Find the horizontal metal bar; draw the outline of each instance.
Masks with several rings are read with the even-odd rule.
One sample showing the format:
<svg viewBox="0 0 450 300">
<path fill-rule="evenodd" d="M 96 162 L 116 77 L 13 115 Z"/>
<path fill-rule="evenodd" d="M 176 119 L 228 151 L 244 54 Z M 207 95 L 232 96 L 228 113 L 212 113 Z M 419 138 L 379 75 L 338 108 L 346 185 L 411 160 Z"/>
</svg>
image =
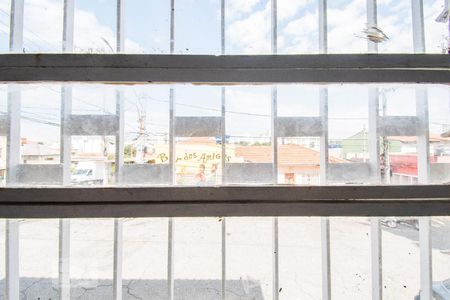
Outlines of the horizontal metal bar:
<svg viewBox="0 0 450 300">
<path fill-rule="evenodd" d="M 89 217 L 182 217 L 205 216 L 450 216 L 450 185 L 420 185 L 418 186 L 337 186 L 303 187 L 274 186 L 186 187 L 119 188 L 0 188 L 0 218 L 66 218 Z"/>
<path fill-rule="evenodd" d="M 109 54 L 105 55 L 95 54 L 2 54 L 0 58 L 0 81 L 86 81 L 109 82 L 164 82 L 168 83 L 179 82 L 210 83 L 284 83 L 307 82 L 327 83 L 340 82 L 393 82 L 416 83 L 450 83 L 450 63 L 446 55 L 398 54 L 304 55 L 211 56 L 205 55 L 137 55 Z"/>
<path fill-rule="evenodd" d="M 420 131 L 421 125 L 420 119 L 416 116 L 385 116 L 383 117 L 379 117 L 378 124 L 378 130 L 380 136 L 415 136 L 419 135 Z"/>
<path fill-rule="evenodd" d="M 175 117 L 175 137 L 215 137 L 221 135 L 222 117 Z"/>
<path fill-rule="evenodd" d="M 322 117 L 277 117 L 276 120 L 275 132 L 277 137 L 291 137 L 314 136 L 321 136 L 322 132 Z"/>
<path fill-rule="evenodd" d="M 61 185 L 63 176 L 63 169 L 61 164 L 19 164 L 17 168 L 18 183 L 25 185 Z"/>
<path fill-rule="evenodd" d="M 72 115 L 68 118 L 65 130 L 67 130 L 66 134 L 71 135 L 116 135 L 118 130 L 119 120 L 116 115 Z"/>
</svg>

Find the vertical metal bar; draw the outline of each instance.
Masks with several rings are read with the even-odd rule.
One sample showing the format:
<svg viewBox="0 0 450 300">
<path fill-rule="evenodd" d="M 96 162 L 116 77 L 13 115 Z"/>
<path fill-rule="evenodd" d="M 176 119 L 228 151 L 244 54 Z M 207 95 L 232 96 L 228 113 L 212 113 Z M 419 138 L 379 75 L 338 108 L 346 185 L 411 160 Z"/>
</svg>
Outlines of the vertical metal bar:
<svg viewBox="0 0 450 300">
<path fill-rule="evenodd" d="M 124 33 L 125 27 L 124 28 L 125 22 L 125 1 L 123 0 L 117 0 L 116 19 L 116 52 L 121 54 L 124 50 L 125 46 L 125 31 Z"/>
<path fill-rule="evenodd" d="M 17 168 L 20 162 L 20 114 L 21 98 L 20 89 L 10 85 L 8 88 L 8 103 L 9 125 L 9 133 L 7 137 L 7 173 L 6 181 L 8 185 L 17 183 Z M 19 268 L 19 220 L 6 220 L 5 251 L 5 295 L 7 300 L 19 299 L 20 286 L 19 277 L 20 279 Z M 10 52 L 21 52 L 23 45 L 23 28 L 24 0 L 11 0 L 10 28 Z"/>
<path fill-rule="evenodd" d="M 380 153 L 378 131 L 378 117 L 379 92 L 377 88 L 369 88 L 369 152 L 371 175 L 371 181 L 376 184 L 381 184 L 380 163 Z M 381 300 L 382 298 L 382 235 L 380 223 L 380 219 L 375 217 L 370 218 L 371 226 L 371 259 L 372 281 L 372 300 Z"/>
<path fill-rule="evenodd" d="M 226 289 L 226 257 L 227 259 L 226 252 L 226 218 L 222 218 L 221 235 L 222 240 L 221 249 L 221 257 L 222 261 L 221 262 L 222 266 L 221 283 L 221 299 L 224 300 L 226 299 L 226 294 L 227 296 Z"/>
<path fill-rule="evenodd" d="M 222 119 L 221 134 L 222 132 L 221 141 L 221 160 L 222 180 L 222 184 L 226 183 L 226 119 L 226 91 L 225 87 L 221 87 L 221 115 Z M 226 242 L 226 218 L 222 218 L 221 235 L 221 300 L 226 300 L 226 277 L 227 279 L 226 272 L 227 251 Z M 225 55 L 226 48 L 225 29 L 226 24 L 225 21 L 225 0 L 221 0 L 221 55 Z"/>
<path fill-rule="evenodd" d="M 176 157 L 174 132 L 175 124 L 175 105 L 174 101 L 175 93 L 174 89 L 171 85 L 170 90 L 170 96 L 169 103 L 170 101 L 169 116 L 170 120 L 169 127 L 169 162 L 171 165 L 171 172 L 172 184 L 176 184 Z M 167 269 L 168 291 L 168 300 L 174 300 L 174 222 L 173 218 L 168 218 L 168 264 Z M 170 54 L 174 54 L 175 38 L 175 0 L 170 0 Z"/>
<path fill-rule="evenodd" d="M 367 26 L 368 28 L 372 27 L 377 26 L 377 1 L 375 0 L 368 0 L 366 1 L 367 13 Z M 368 48 L 368 52 L 371 53 L 377 53 L 378 51 L 378 47 L 377 43 L 367 40 Z"/>
<path fill-rule="evenodd" d="M 24 0 L 11 0 L 10 28 L 10 38 L 9 42 L 10 52 L 14 52 L 18 53 L 23 51 L 23 28 L 24 20 L 23 21 L 24 14 Z"/>
<path fill-rule="evenodd" d="M 61 88 L 61 121 L 60 136 L 61 150 L 60 154 L 63 171 L 63 186 L 68 186 L 71 182 L 70 176 L 71 162 L 71 137 L 66 131 L 66 123 L 72 112 L 72 87 L 64 84 Z M 70 219 L 59 219 L 59 252 L 58 256 L 59 280 L 59 298 L 62 300 L 70 300 Z M 74 26 L 74 0 L 64 0 L 62 50 L 64 53 L 73 52 Z"/>
<path fill-rule="evenodd" d="M 324 185 L 327 183 L 328 157 L 328 87 L 324 87 L 319 89 L 320 107 L 320 112 L 323 130 L 320 139 L 320 184 Z M 322 300 L 331 300 L 331 272 L 330 249 L 330 227 L 329 218 L 322 218 L 321 223 L 322 258 Z M 327 28 L 327 0 L 319 0 L 319 7 L 318 11 L 319 17 L 319 53 L 326 54 L 328 49 Z"/>
<path fill-rule="evenodd" d="M 380 184 L 380 153 L 378 131 L 378 119 L 379 115 L 378 111 L 379 101 L 379 92 L 377 88 L 369 87 L 368 95 L 369 99 L 369 156 L 371 175 L 371 179 L 373 183 Z M 371 260 L 372 282 L 372 300 L 382 300 L 382 235 L 380 223 L 380 219 L 374 217 L 370 219 L 371 225 Z M 367 26 L 368 28 L 377 26 L 377 0 L 367 0 L 366 4 L 367 8 Z M 368 39 L 367 44 L 369 53 L 378 53 L 378 45 Z"/>
<path fill-rule="evenodd" d="M 64 4 L 63 27 L 63 52 L 72 52 L 73 50 L 73 46 L 74 40 L 73 42 L 74 24 L 74 0 L 64 0 Z"/>
<path fill-rule="evenodd" d="M 429 146 L 428 113 L 428 100 L 426 87 L 417 87 L 416 90 L 416 111 L 422 125 L 422 129 L 420 134 L 418 137 L 417 149 L 418 165 L 418 183 L 423 184 L 428 183 L 429 173 Z M 420 299 L 432 300 L 432 249 L 430 217 L 419 217 L 419 236 L 420 258 L 421 290 Z"/>
<path fill-rule="evenodd" d="M 114 242 L 113 273 L 113 299 L 118 300 L 122 299 L 122 268 L 123 246 L 123 219 L 114 219 Z"/>
<path fill-rule="evenodd" d="M 5 266 L 6 275 L 5 282 L 6 286 L 5 291 L 5 299 L 10 300 L 14 300 L 19 299 L 19 293 L 20 289 L 19 282 L 19 220 L 14 220 L 8 219 L 6 223 L 6 233 Z"/>
<path fill-rule="evenodd" d="M 59 271 L 58 269 L 59 277 L 59 299 L 64 300 L 70 300 L 70 221 L 67 219 L 60 219 L 59 222 Z"/>
<path fill-rule="evenodd" d="M 372 300 L 382 300 L 382 251 L 381 234 L 380 218 L 370 218 L 371 226 L 371 257 L 372 279 Z"/>
<path fill-rule="evenodd" d="M 425 53 L 425 42 L 424 25 L 423 2 L 423 0 L 411 0 L 412 8 L 412 19 L 413 39 L 414 53 Z"/>
<path fill-rule="evenodd" d="M 114 219 L 114 235 L 113 258 L 113 300 L 122 300 L 122 279 L 123 257 L 123 220 L 119 219 Z M 115 175 L 116 185 L 120 185 L 122 181 L 122 169 L 124 161 L 124 97 L 123 92 L 119 86 L 116 90 L 116 115 L 119 123 L 118 130 L 115 136 Z M 124 0 L 117 0 L 116 15 L 116 53 L 123 53 L 125 36 L 124 29 L 125 20 L 124 13 Z"/>
<path fill-rule="evenodd" d="M 429 178 L 429 139 L 428 106 L 428 99 L 426 87 L 416 87 L 416 112 L 422 126 L 418 138 L 417 147 L 418 169 L 418 183 L 421 184 L 427 183 Z M 419 220 L 419 236 L 420 258 L 420 275 L 421 287 L 420 300 L 432 300 L 432 260 L 430 222 L 430 217 L 421 217 Z M 425 44 L 424 19 L 423 10 L 423 0 L 412 0 L 412 19 L 413 35 L 414 53 L 425 53 L 426 49 Z"/>
<path fill-rule="evenodd" d="M 167 269 L 168 283 L 168 298 L 169 300 L 173 300 L 174 298 L 174 244 L 173 242 L 174 238 L 174 225 L 173 218 L 169 218 L 168 223 L 168 265 Z"/>
<path fill-rule="evenodd" d="M 328 42 L 327 35 L 327 0 L 319 0 L 318 6 L 319 24 L 319 53 L 322 54 L 326 54 L 327 52 L 327 40 Z"/>
<path fill-rule="evenodd" d="M 330 227 L 329 218 L 322 218 L 321 221 L 322 253 L 322 299 L 331 299 L 331 280 L 330 275 L 331 277 L 330 266 Z"/>
<path fill-rule="evenodd" d="M 278 183 L 278 141 L 276 133 L 277 107 L 277 87 L 272 85 L 271 94 L 271 117 L 272 147 L 272 168 L 273 172 L 272 176 L 274 185 Z M 272 243 L 273 279 L 273 300 L 279 300 L 279 241 L 278 222 L 278 218 L 274 216 L 272 227 L 273 230 L 272 235 L 273 240 Z M 271 0 L 271 54 L 277 54 L 277 0 Z"/>
</svg>

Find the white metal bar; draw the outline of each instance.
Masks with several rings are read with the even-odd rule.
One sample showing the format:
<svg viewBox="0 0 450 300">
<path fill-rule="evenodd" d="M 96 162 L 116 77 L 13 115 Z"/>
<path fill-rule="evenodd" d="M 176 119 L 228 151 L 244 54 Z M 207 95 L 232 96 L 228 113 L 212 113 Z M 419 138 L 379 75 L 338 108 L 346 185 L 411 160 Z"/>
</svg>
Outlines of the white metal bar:
<svg viewBox="0 0 450 300">
<path fill-rule="evenodd" d="M 378 128 L 378 115 L 379 93 L 377 88 L 369 88 L 369 150 L 370 172 L 371 181 L 376 184 L 381 184 L 380 163 L 380 154 Z M 380 223 L 380 219 L 374 217 L 370 219 L 371 225 L 371 259 L 372 281 L 372 300 L 379 300 L 383 299 L 382 276 L 382 233 Z"/>
<path fill-rule="evenodd" d="M 322 250 L 322 299 L 331 299 L 331 276 L 330 245 L 330 223 L 329 218 L 321 218 L 321 234 L 322 246 L 321 244 Z"/>
<path fill-rule="evenodd" d="M 370 218 L 371 228 L 371 259 L 372 281 L 372 300 L 379 300 L 383 298 L 382 290 L 382 234 L 380 222 L 380 218 L 375 217 Z"/>
<path fill-rule="evenodd" d="M 122 184 L 122 180 L 124 159 L 124 131 L 125 126 L 124 103 L 124 93 L 119 87 L 116 91 L 116 113 L 118 125 L 115 137 L 115 180 L 118 185 Z M 123 260 L 123 219 L 114 219 L 114 236 L 113 259 L 113 300 L 122 300 L 122 286 L 123 282 L 122 278 Z M 125 0 L 117 0 L 116 15 L 116 53 L 123 53 L 125 46 L 125 35 L 124 31 L 125 21 Z"/>
<path fill-rule="evenodd" d="M 122 299 L 122 270 L 123 266 L 122 262 L 123 256 L 123 219 L 114 219 L 114 247 L 113 251 L 114 255 L 113 260 L 113 299 L 118 300 Z"/>
<path fill-rule="evenodd" d="M 327 182 L 328 166 L 328 90 L 326 87 L 319 90 L 320 110 L 320 114 L 322 121 L 322 133 L 320 139 L 320 184 L 324 186 Z M 321 223 L 322 258 L 322 300 L 331 300 L 331 272 L 330 249 L 330 226 L 328 218 L 322 218 Z M 328 28 L 327 23 L 327 0 L 319 0 L 319 50 L 319 54 L 326 54 L 328 51 L 328 43 L 327 32 Z"/>
<path fill-rule="evenodd" d="M 319 6 L 318 10 L 319 18 L 319 53 L 322 54 L 326 54 L 327 52 L 328 47 L 327 28 L 328 28 L 327 23 L 327 0 L 319 0 L 318 4 Z"/>
<path fill-rule="evenodd" d="M 8 86 L 8 100 L 9 130 L 7 138 L 7 184 L 11 185 L 17 183 L 17 171 L 20 160 L 20 114 L 21 96 L 19 88 Z M 14 300 L 19 299 L 20 286 L 19 257 L 19 220 L 6 220 L 5 253 L 5 299 L 10 300 Z M 10 31 L 10 52 L 22 52 L 23 42 L 23 28 L 24 0 L 11 0 Z"/>
<path fill-rule="evenodd" d="M 366 1 L 367 13 L 367 27 L 369 28 L 378 26 L 377 25 L 377 1 L 375 0 L 368 0 Z M 368 52 L 371 53 L 377 53 L 378 51 L 378 47 L 377 43 L 373 42 L 368 39 L 367 41 L 368 47 Z"/>
<path fill-rule="evenodd" d="M 226 160 L 226 91 L 225 87 L 221 87 L 221 115 L 222 119 L 221 128 L 221 161 L 222 183 L 226 182 L 225 168 Z M 227 286 L 226 282 L 227 274 L 227 270 L 226 266 L 227 256 L 226 219 L 227 218 L 223 217 L 221 227 L 221 300 L 226 300 L 227 294 L 226 290 Z M 225 55 L 226 49 L 226 38 L 225 34 L 226 18 L 225 0 L 221 0 L 221 55 Z"/>
<path fill-rule="evenodd" d="M 59 266 L 58 264 L 59 270 L 59 299 L 64 300 L 70 300 L 70 219 L 60 219 L 59 222 Z"/>
<path fill-rule="evenodd" d="M 423 4 L 423 0 L 411 0 L 412 18 L 413 41 L 414 53 L 425 53 L 425 40 L 424 23 Z"/>
<path fill-rule="evenodd" d="M 125 0 L 117 0 L 116 19 L 116 53 L 120 53 L 124 52 L 125 48 Z"/>
<path fill-rule="evenodd" d="M 64 4 L 63 25 L 63 52 L 73 52 L 74 34 L 74 0 L 64 0 Z"/>
<path fill-rule="evenodd" d="M 416 90 L 416 109 L 417 115 L 422 125 L 422 129 L 418 137 L 417 145 L 418 171 L 418 183 L 423 184 L 428 183 L 429 173 L 429 147 L 428 102 L 427 89 L 424 87 L 418 87 Z M 420 284 L 421 290 L 420 295 L 420 299 L 425 300 L 432 300 L 432 250 L 430 224 L 430 217 L 419 218 L 419 237 L 420 259 Z M 425 43 L 424 18 L 423 9 L 423 0 L 411 0 L 413 36 L 414 53 L 425 53 L 426 48 Z"/>
<path fill-rule="evenodd" d="M 170 101 L 169 114 L 169 153 L 169 162 L 171 165 L 171 174 L 172 184 L 176 184 L 176 154 L 175 147 L 176 143 L 174 134 L 175 132 L 175 90 L 171 85 L 169 93 Z M 174 246 L 174 222 L 173 218 L 168 218 L 168 259 L 167 274 L 168 300 L 174 300 L 175 295 L 174 294 Z M 170 54 L 174 54 L 175 42 L 175 0 L 170 0 Z"/>
<path fill-rule="evenodd" d="M 19 290 L 20 292 L 19 280 L 19 220 L 6 220 L 6 228 L 5 261 L 5 270 L 6 274 L 5 281 L 5 299 L 10 300 L 14 300 L 19 299 Z"/>
<path fill-rule="evenodd" d="M 226 287 L 227 287 L 226 282 L 226 275 L 227 271 L 226 266 L 227 257 L 226 244 L 226 218 L 222 218 L 221 235 L 222 240 L 221 247 L 221 261 L 222 267 L 221 272 L 222 270 L 221 279 L 221 300 L 225 300 L 227 296 Z"/>
<path fill-rule="evenodd" d="M 69 186 L 71 182 L 71 137 L 68 132 L 66 127 L 68 119 L 72 112 L 72 87 L 64 84 L 61 88 L 61 105 L 60 150 L 61 163 L 63 171 L 62 182 L 63 186 Z M 62 300 L 70 300 L 70 219 L 59 219 L 59 252 L 58 256 L 59 288 L 59 298 Z M 74 42 L 74 0 L 64 0 L 63 21 L 62 51 L 65 53 L 69 52 L 73 52 Z"/>
<path fill-rule="evenodd" d="M 271 89 L 271 130 L 272 142 L 271 140 L 272 148 L 272 180 L 274 184 L 278 184 L 278 140 L 276 127 L 277 123 L 277 87 L 273 86 Z M 273 300 L 279 300 L 279 241 L 278 222 L 278 218 L 274 216 L 272 227 L 273 230 L 272 235 L 272 246 L 273 274 Z M 277 54 L 277 4 L 277 0 L 271 0 L 271 55 Z"/>
<path fill-rule="evenodd" d="M 418 172 L 418 184 L 424 184 L 428 183 L 430 170 L 429 153 L 428 106 L 428 97 L 426 87 L 419 88 L 416 88 L 416 111 L 422 125 L 422 129 L 417 142 Z M 419 235 L 420 257 L 421 299 L 432 300 L 432 247 L 430 217 L 421 217 L 419 220 Z"/>
<path fill-rule="evenodd" d="M 174 300 L 174 242 L 173 244 L 175 231 L 174 230 L 174 225 L 173 218 L 169 218 L 168 221 L 168 260 L 167 271 L 168 283 L 167 281 L 168 289 L 168 299 Z"/>
<path fill-rule="evenodd" d="M 23 50 L 23 30 L 24 18 L 23 20 L 24 14 L 24 0 L 11 0 L 10 28 L 10 52 L 21 53 Z"/>
<path fill-rule="evenodd" d="M 380 184 L 380 163 L 379 132 L 378 128 L 379 114 L 378 112 L 379 108 L 379 92 L 377 88 L 369 87 L 368 95 L 369 107 L 369 152 L 370 176 L 373 183 Z M 372 296 L 372 300 L 380 300 L 383 298 L 382 279 L 382 233 L 379 218 L 373 217 L 370 219 L 371 227 L 371 264 Z M 377 0 L 367 0 L 366 4 L 367 8 L 367 26 L 368 28 L 377 26 Z M 369 53 L 378 53 L 378 44 L 367 39 Z"/>
</svg>

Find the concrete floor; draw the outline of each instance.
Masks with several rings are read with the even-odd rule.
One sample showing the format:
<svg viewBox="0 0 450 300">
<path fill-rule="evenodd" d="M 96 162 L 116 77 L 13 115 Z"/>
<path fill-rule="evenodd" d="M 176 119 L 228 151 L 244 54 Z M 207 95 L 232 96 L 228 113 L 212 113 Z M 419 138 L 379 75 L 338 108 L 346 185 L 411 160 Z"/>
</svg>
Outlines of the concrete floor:
<svg viewBox="0 0 450 300">
<path fill-rule="evenodd" d="M 221 257 L 221 220 L 217 218 L 175 218 L 175 299 L 220 299 Z M 229 299 L 272 299 L 272 218 L 227 218 L 227 275 L 228 295 Z M 162 299 L 166 298 L 167 254 L 167 219 L 124 219 L 123 272 L 124 282 L 123 294 L 125 299 Z M 319 218 L 279 218 L 280 299 L 321 299 L 321 246 Z M 113 219 L 78 219 L 71 222 L 71 283 L 73 299 L 111 299 L 112 291 L 113 239 Z M 332 299 L 370 299 L 371 290 L 370 253 L 370 226 L 367 218 L 334 218 L 330 220 L 331 234 L 331 253 Z M 58 255 L 58 220 L 23 220 L 20 226 L 20 267 L 22 299 L 57 299 Z M 419 290 L 420 273 L 418 239 L 418 231 L 409 226 L 401 225 L 394 229 L 383 227 L 383 299 L 413 299 Z M 450 277 L 450 218 L 433 218 L 433 281 L 442 280 Z M 0 259 L 4 260 L 4 220 L 0 220 Z M 0 299 L 4 299 L 3 293 L 4 263 L 0 267 Z"/>
</svg>

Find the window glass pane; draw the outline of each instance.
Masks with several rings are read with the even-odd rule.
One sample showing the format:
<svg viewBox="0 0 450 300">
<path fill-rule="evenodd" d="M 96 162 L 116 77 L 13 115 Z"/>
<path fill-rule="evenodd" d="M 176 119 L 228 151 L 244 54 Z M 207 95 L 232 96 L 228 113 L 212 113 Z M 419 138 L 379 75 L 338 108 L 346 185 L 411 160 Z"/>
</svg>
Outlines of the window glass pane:
<svg viewBox="0 0 450 300">
<path fill-rule="evenodd" d="M 318 35 L 319 31 L 318 24 L 318 1 L 312 1 L 298 0 L 294 1 L 290 0 L 280 0 L 277 2 L 278 34 L 278 54 L 297 54 L 318 53 Z"/>
<path fill-rule="evenodd" d="M 125 53 L 164 54 L 169 53 L 170 36 L 170 1 L 137 0 L 125 1 L 124 5 L 125 19 Z"/>
<path fill-rule="evenodd" d="M 174 220 L 175 224 L 174 262 L 175 266 L 175 297 L 182 299 L 220 299 L 221 281 L 221 219 L 215 218 L 192 218 L 184 219 L 180 218 Z"/>
<path fill-rule="evenodd" d="M 428 87 L 429 115 L 429 128 L 430 140 L 429 144 L 430 148 L 430 182 L 435 183 L 450 183 L 450 91 L 447 87 Z"/>
<path fill-rule="evenodd" d="M 420 130 L 423 109 L 418 110 L 416 103 L 422 87 L 426 89 L 429 109 L 430 182 L 446 184 L 447 163 L 446 159 L 450 113 L 448 101 L 448 87 L 444 85 L 358 84 L 331 84 L 324 86 L 308 84 L 270 86 L 225 85 L 225 169 L 222 171 L 222 86 L 176 84 L 172 86 L 174 98 L 174 131 L 176 172 L 188 177 L 176 181 L 181 184 L 196 184 L 195 177 L 203 167 L 208 184 L 226 184 L 273 183 L 272 106 L 272 93 L 276 91 L 277 107 L 276 129 L 278 148 L 278 184 L 290 183 L 314 185 L 319 184 L 320 158 L 324 150 L 320 146 L 323 122 L 328 120 L 328 184 L 356 184 L 371 183 L 375 179 L 369 169 L 372 126 L 369 121 L 369 109 L 377 110 L 379 153 L 381 173 L 391 167 L 401 157 L 400 165 L 410 164 L 415 171 L 411 184 L 417 183 L 417 135 Z M 124 118 L 123 150 L 124 160 L 122 184 L 148 185 L 172 183 L 170 161 L 170 86 L 161 84 L 123 85 L 101 84 L 63 84 L 46 84 L 17 84 L 1 85 L 0 94 L 0 128 L 6 138 L 8 131 L 7 105 L 9 91 L 20 90 L 21 164 L 53 164 L 52 181 L 42 184 L 59 184 L 62 177 L 60 168 L 61 111 L 64 106 L 68 111 L 66 128 L 71 139 L 72 158 L 71 173 L 80 172 L 78 163 L 101 164 L 101 175 L 89 184 L 115 184 L 116 136 L 119 132 L 118 111 Z M 0 161 L 5 162 L 1 176 L 5 177 L 7 152 L 6 141 L 4 137 Z M 328 104 L 328 119 L 323 121 L 320 115 L 321 104 Z M 377 95 L 378 105 L 369 108 L 369 92 Z M 386 173 L 392 181 L 395 174 Z M 19 179 L 24 185 L 28 180 Z M 410 162 L 402 161 L 410 156 Z M 43 173 L 50 174 L 46 168 Z"/>
<path fill-rule="evenodd" d="M 352 298 L 363 299 L 371 299 L 371 268 L 370 225 L 369 221 L 364 218 L 330 218 L 330 237 L 331 271 L 331 288 L 332 298 L 343 298 L 348 299 Z"/>
<path fill-rule="evenodd" d="M 70 226 L 70 265 L 71 287 L 71 299 L 78 299 L 82 298 L 87 299 L 97 299 L 101 298 L 108 299 L 112 299 L 113 259 L 113 235 L 114 229 L 113 220 L 109 219 L 72 219 Z"/>
<path fill-rule="evenodd" d="M 3 1 L 1 2 L 0 3 L 0 53 L 5 53 L 9 52 L 9 42 L 10 22 L 10 12 L 11 8 L 10 5 L 10 1 Z"/>
<path fill-rule="evenodd" d="M 368 174 L 367 163 L 369 158 L 368 153 L 369 142 L 368 138 L 370 128 L 368 128 L 368 89 L 362 86 L 351 85 L 345 86 L 331 85 L 328 91 L 328 129 L 329 161 L 328 180 L 333 183 L 352 183 L 361 184 L 368 180 Z M 353 163 L 353 166 L 349 168 L 343 164 Z"/>
<path fill-rule="evenodd" d="M 29 219 L 20 222 L 19 253 L 20 293 L 26 299 L 50 299 L 58 297 L 58 264 L 59 260 L 58 253 L 58 233 L 59 223 L 57 219 L 34 220 Z"/>
<path fill-rule="evenodd" d="M 115 176 L 114 172 L 115 168 L 115 136 L 102 136 L 94 135 L 92 136 L 72 136 L 71 141 L 72 160 L 71 161 L 71 183 L 75 185 L 103 185 L 114 184 L 115 180 Z"/>
<path fill-rule="evenodd" d="M 227 8 L 226 12 L 227 24 L 226 32 L 227 38 L 227 54 L 269 54 L 271 51 L 270 30 L 271 26 L 270 7 L 270 0 L 254 1 L 255 0 L 250 1 L 232 0 L 227 2 Z"/>
<path fill-rule="evenodd" d="M 363 53 L 367 52 L 367 42 L 362 33 L 367 22 L 366 17 L 366 2 L 364 1 L 340 0 L 342 1 L 332 1 L 328 2 L 328 53 Z"/>
<path fill-rule="evenodd" d="M 124 90 L 123 100 L 125 121 L 125 137 L 124 156 L 125 164 L 169 164 L 169 89 L 165 86 L 135 86 Z"/>
<path fill-rule="evenodd" d="M 378 5 L 378 29 L 388 37 L 388 39 L 383 41 L 378 44 L 380 53 L 410 53 L 414 52 L 413 46 L 413 42 L 411 2 L 398 0 L 392 0 L 390 1 L 381 1 Z M 424 35 L 428 35 L 426 31 Z"/>
<path fill-rule="evenodd" d="M 220 1 L 205 1 L 183 0 L 175 1 L 175 54 L 220 54 L 221 45 L 220 28 L 221 24 Z"/>
<path fill-rule="evenodd" d="M 425 28 L 426 50 L 427 53 L 448 53 L 449 49 L 449 42 L 448 21 L 441 17 L 444 10 L 444 1 L 424 0 L 424 22 Z"/>
<path fill-rule="evenodd" d="M 321 247 L 320 218 L 279 218 L 279 273 L 280 299 L 284 300 L 295 299 L 321 299 L 322 293 L 322 276 Z"/>
<path fill-rule="evenodd" d="M 431 217 L 431 229 L 432 251 L 432 264 L 433 292 L 439 295 L 441 286 L 446 289 L 450 289 L 450 284 L 448 268 L 450 265 L 450 258 L 448 254 L 449 244 L 449 231 L 450 217 Z"/>
<path fill-rule="evenodd" d="M 24 19 L 24 25 L 23 48 L 25 53 L 34 52 L 49 52 L 54 53 L 61 52 L 62 44 L 63 18 L 63 0 L 25 0 Z"/>
<path fill-rule="evenodd" d="M 420 255 L 418 242 L 419 234 L 417 229 L 418 223 L 417 218 L 405 217 L 400 218 L 393 217 L 382 219 L 382 243 L 383 275 L 383 298 L 390 299 L 413 299 L 419 293 L 420 287 Z"/>
<path fill-rule="evenodd" d="M 123 296 L 124 300 L 131 295 L 137 298 L 148 299 L 167 299 L 167 248 L 168 240 L 167 236 L 168 224 L 167 219 L 151 218 L 140 218 L 138 219 L 127 219 L 123 220 Z"/>
<path fill-rule="evenodd" d="M 112 0 L 98 0 L 94 1 L 88 0 L 76 0 L 75 5 L 74 36 L 74 52 L 81 53 L 114 53 L 116 49 L 116 36 L 115 32 L 116 20 L 116 1 Z"/>
<path fill-rule="evenodd" d="M 60 87 L 57 85 L 42 85 L 35 84 L 22 87 L 21 91 L 21 163 L 26 164 L 56 164 L 60 163 L 60 151 L 61 115 L 60 111 L 61 107 L 61 100 Z"/>
<path fill-rule="evenodd" d="M 0 219 L 0 261 L 4 262 L 6 257 L 5 256 L 5 246 L 6 238 L 5 240 L 6 232 L 6 223 L 5 219 Z M 0 298 L 5 298 L 5 290 L 4 288 L 6 268 L 5 264 L 3 263 L 1 265 L 0 263 Z"/>
<path fill-rule="evenodd" d="M 243 295 L 251 299 L 270 299 L 272 294 L 272 218 L 227 218 L 227 279 L 227 294 L 234 294 Z"/>
</svg>

